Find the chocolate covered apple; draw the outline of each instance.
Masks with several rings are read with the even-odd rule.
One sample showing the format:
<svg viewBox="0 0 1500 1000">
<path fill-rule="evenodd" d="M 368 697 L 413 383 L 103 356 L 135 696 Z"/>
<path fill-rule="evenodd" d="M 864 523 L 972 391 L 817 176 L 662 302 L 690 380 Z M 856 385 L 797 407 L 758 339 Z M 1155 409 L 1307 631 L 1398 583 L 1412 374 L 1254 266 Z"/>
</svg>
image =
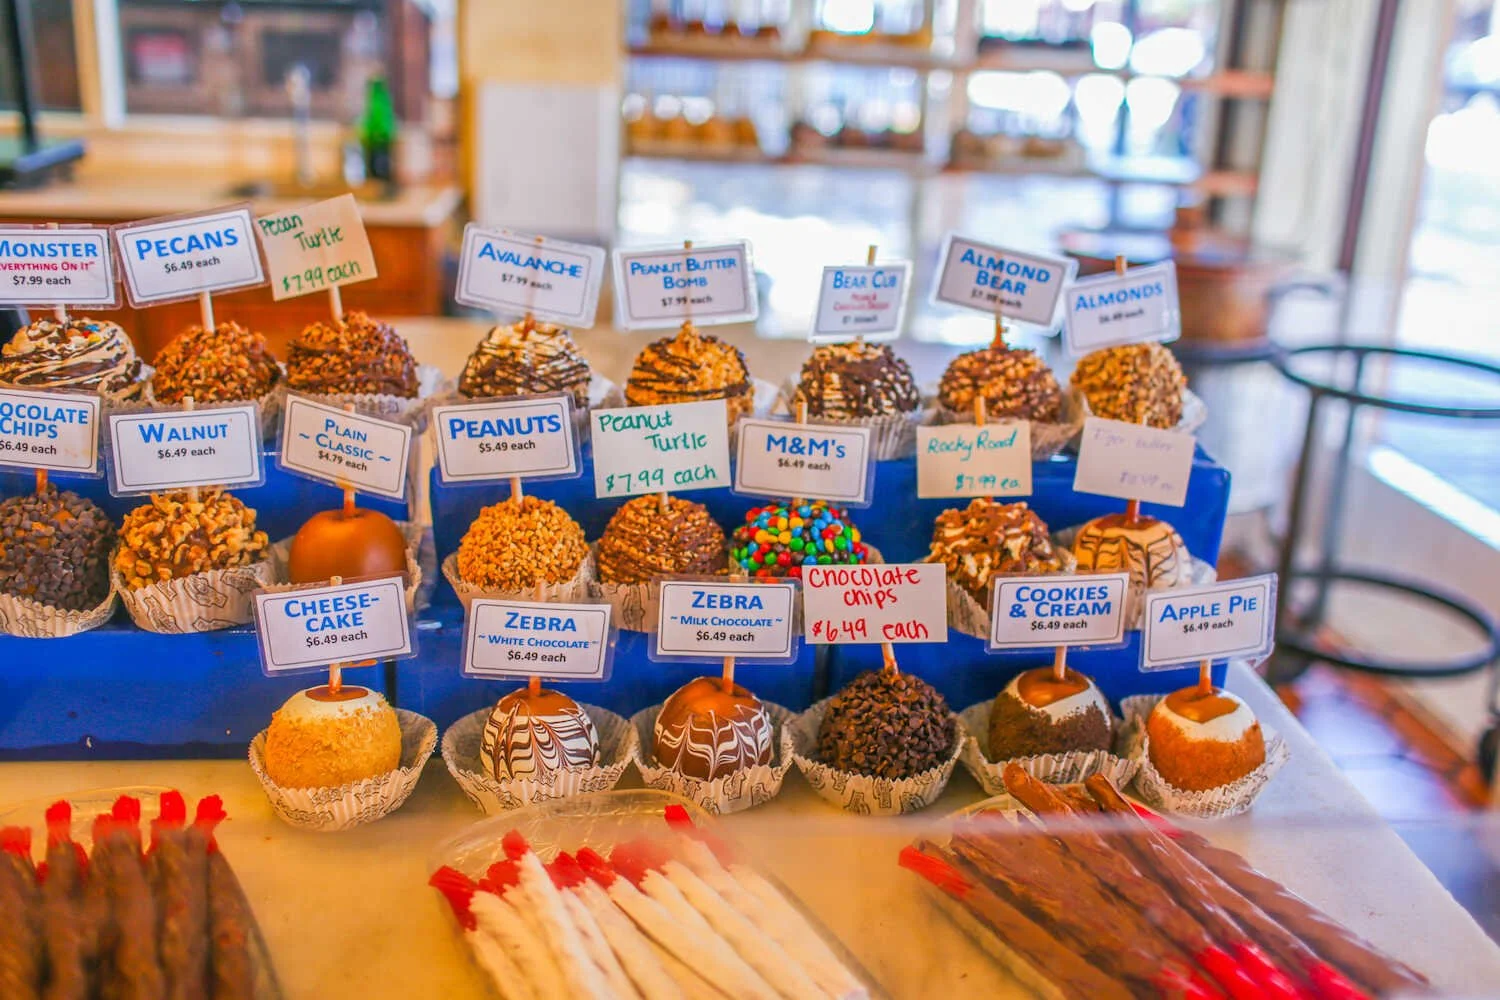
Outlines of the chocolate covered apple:
<svg viewBox="0 0 1500 1000">
<path fill-rule="evenodd" d="M 997 761 L 1046 754 L 1110 749 L 1113 737 L 1113 716 L 1108 703 L 1091 678 L 1068 668 L 1059 679 L 1054 668 L 1043 667 L 1026 671 L 1014 678 L 996 698 L 991 709 L 989 728 L 989 757 Z"/>
<path fill-rule="evenodd" d="M 717 678 L 694 679 L 677 690 L 660 709 L 654 728 L 653 752 L 658 764 L 695 779 L 711 780 L 728 775 L 747 767 L 771 763 L 773 728 L 770 716 L 759 699 L 742 686 Z"/>
<path fill-rule="evenodd" d="M 523 688 L 501 698 L 487 720 L 481 735 L 480 756 L 482 770 L 500 780 L 532 780 L 549 784 L 562 772 L 590 767 L 598 762 L 600 754 L 599 738 L 592 720 L 573 699 L 557 691 Z"/>
<path fill-rule="evenodd" d="M 1109 514 L 1090 521 L 1079 529 L 1073 543 L 1073 553 L 1077 559 L 1079 572 L 1130 572 L 1132 586 L 1148 590 L 1166 589 L 1191 583 L 1191 558 L 1183 539 L 1171 525 L 1154 517 Z"/>
</svg>

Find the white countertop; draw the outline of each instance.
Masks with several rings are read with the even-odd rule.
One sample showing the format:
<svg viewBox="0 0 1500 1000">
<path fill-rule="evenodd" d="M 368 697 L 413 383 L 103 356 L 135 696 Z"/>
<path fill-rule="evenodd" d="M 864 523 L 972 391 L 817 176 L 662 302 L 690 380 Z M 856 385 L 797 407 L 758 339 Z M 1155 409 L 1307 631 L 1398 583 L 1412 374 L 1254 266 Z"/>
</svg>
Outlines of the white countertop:
<svg viewBox="0 0 1500 1000">
<path fill-rule="evenodd" d="M 274 817 L 245 761 L 119 762 L 0 764 L 0 804 L 36 799 L 36 824 L 47 801 L 97 787 L 147 784 L 178 787 L 191 799 L 216 792 L 224 797 L 230 818 L 219 836 L 256 910 L 288 998 L 457 998 L 484 995 L 436 894 L 425 885 L 433 848 L 480 817 L 435 756 L 411 800 L 397 814 L 375 824 L 342 834 L 312 834 L 289 828 Z M 1500 979 L 1500 951 L 1336 769 L 1257 677 L 1237 666 L 1228 685 L 1247 699 L 1262 721 L 1284 734 L 1293 756 L 1246 818 L 1210 826 L 1208 833 L 1378 945 L 1427 973 L 1438 986 L 1454 994 L 1491 995 Z M 1017 988 L 929 904 L 915 877 L 895 867 L 896 852 L 928 822 L 982 798 L 977 785 L 960 768 L 942 799 L 920 817 L 892 820 L 847 817 L 819 799 L 794 772 L 779 799 L 761 809 L 723 820 L 725 829 L 793 888 L 896 997 L 1017 996 Z"/>
</svg>

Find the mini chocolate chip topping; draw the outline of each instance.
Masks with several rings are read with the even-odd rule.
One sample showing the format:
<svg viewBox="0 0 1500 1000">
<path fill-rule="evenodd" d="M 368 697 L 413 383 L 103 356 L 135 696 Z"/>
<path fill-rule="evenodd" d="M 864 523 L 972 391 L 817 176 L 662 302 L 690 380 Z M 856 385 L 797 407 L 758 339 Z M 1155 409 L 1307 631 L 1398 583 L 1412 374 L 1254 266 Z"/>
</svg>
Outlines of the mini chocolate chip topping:
<svg viewBox="0 0 1500 1000">
<path fill-rule="evenodd" d="M 817 757 L 836 768 L 878 778 L 901 779 L 923 773 L 942 764 L 952 752 L 957 729 L 945 698 L 933 686 L 910 674 L 887 670 L 864 672 L 829 701 L 818 732 Z"/>
<path fill-rule="evenodd" d="M 97 606 L 109 593 L 108 559 L 115 540 L 115 530 L 104 511 L 87 499 L 49 485 L 41 492 L 12 497 L 0 502 L 0 591 L 66 610 L 84 610 Z"/>
</svg>

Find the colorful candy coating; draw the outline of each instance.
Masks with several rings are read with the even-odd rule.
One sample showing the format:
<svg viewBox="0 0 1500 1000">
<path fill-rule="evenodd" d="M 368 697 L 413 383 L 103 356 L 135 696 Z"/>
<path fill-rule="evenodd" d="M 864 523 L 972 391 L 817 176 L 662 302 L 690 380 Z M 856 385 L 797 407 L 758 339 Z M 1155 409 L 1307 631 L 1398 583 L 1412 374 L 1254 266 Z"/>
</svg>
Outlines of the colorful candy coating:
<svg viewBox="0 0 1500 1000">
<path fill-rule="evenodd" d="M 851 523 L 845 510 L 820 501 L 808 501 L 794 506 L 773 504 L 747 511 L 744 524 L 735 531 L 731 541 L 730 557 L 732 562 L 757 577 L 800 577 L 802 564 L 858 564 L 868 560 L 868 550 L 858 529 Z"/>
</svg>

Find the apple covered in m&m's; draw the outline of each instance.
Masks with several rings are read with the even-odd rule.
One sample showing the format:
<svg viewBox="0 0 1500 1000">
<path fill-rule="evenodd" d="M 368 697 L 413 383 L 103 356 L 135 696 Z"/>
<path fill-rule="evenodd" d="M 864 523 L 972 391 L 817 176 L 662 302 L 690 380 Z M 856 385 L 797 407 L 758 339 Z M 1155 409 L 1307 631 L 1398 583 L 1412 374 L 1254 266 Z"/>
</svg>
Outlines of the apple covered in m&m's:
<svg viewBox="0 0 1500 1000">
<path fill-rule="evenodd" d="M 862 540 L 860 531 L 851 523 L 845 510 L 821 501 L 804 501 L 788 505 L 768 505 L 747 511 L 744 523 L 733 534 L 730 553 L 733 564 L 748 574 L 758 577 L 800 577 L 803 564 L 859 564 L 868 560 L 869 550 Z"/>
</svg>

